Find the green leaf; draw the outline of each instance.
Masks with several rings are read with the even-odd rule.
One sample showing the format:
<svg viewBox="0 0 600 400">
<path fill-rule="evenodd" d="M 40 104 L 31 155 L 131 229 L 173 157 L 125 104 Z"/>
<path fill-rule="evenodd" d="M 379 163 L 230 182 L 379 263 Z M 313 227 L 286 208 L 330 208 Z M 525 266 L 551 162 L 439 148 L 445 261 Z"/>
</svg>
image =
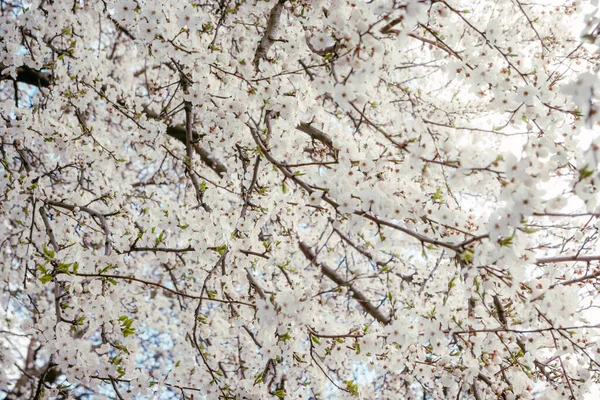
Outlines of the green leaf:
<svg viewBox="0 0 600 400">
<path fill-rule="evenodd" d="M 427 316 L 429 319 L 433 319 L 435 318 L 436 310 L 436 306 L 434 306 L 432 310 L 427 314 Z"/>
<path fill-rule="evenodd" d="M 155 244 L 158 246 L 164 239 L 164 231 L 161 231 L 161 232 L 157 238 L 156 237 Z"/>
<path fill-rule="evenodd" d="M 438 187 L 433 195 L 433 200 L 437 202 L 441 202 L 443 201 L 443 197 L 442 193 L 441 188 Z"/>
<path fill-rule="evenodd" d="M 498 240 L 498 243 L 503 247 L 510 247 L 513 243 L 513 239 L 514 235 L 512 235 L 512 236 Z"/>
<path fill-rule="evenodd" d="M 133 319 L 128 317 L 128 316 L 123 315 L 125 316 L 120 316 L 118 320 L 121 324 L 121 328 L 122 332 L 125 337 L 129 336 L 135 333 L 135 328 L 131 327 L 134 321 Z"/>
<path fill-rule="evenodd" d="M 456 277 L 453 277 L 450 281 L 448 285 L 448 289 L 450 290 L 451 289 L 455 286 L 456 286 L 455 281 Z"/>
<path fill-rule="evenodd" d="M 70 268 L 72 264 L 59 263 L 57 267 L 57 271 L 60 272 L 65 273 L 69 273 L 69 268 Z"/>
<path fill-rule="evenodd" d="M 357 396 L 359 395 L 358 386 L 353 380 L 348 380 L 345 382 L 348 390 L 352 396 Z"/>
<path fill-rule="evenodd" d="M 126 328 L 122 330 L 123 335 L 126 337 L 127 337 L 135 333 L 135 328 Z"/>
<path fill-rule="evenodd" d="M 291 336 L 288 331 L 284 334 L 279 336 L 279 341 L 285 342 L 293 338 Z"/>
<path fill-rule="evenodd" d="M 227 250 L 227 246 L 228 245 L 224 244 L 219 246 L 216 248 L 217 253 L 221 256 L 223 256 L 226 250 Z"/>
<path fill-rule="evenodd" d="M 53 250 L 48 249 L 44 243 L 43 247 L 43 251 L 44 255 L 51 259 L 53 259 L 55 255 L 55 251 Z"/>
<path fill-rule="evenodd" d="M 311 338 L 312 342 L 313 342 L 318 345 L 320 344 L 320 342 L 319 338 L 315 336 L 311 336 Z"/>
<path fill-rule="evenodd" d="M 51 281 L 54 278 L 50 275 L 45 275 L 40 278 L 39 279 L 42 284 L 45 284 Z"/>
<path fill-rule="evenodd" d="M 593 170 L 588 170 L 586 164 L 586 166 L 579 170 L 580 175 L 579 180 L 585 179 L 592 176 L 594 172 Z"/>
</svg>

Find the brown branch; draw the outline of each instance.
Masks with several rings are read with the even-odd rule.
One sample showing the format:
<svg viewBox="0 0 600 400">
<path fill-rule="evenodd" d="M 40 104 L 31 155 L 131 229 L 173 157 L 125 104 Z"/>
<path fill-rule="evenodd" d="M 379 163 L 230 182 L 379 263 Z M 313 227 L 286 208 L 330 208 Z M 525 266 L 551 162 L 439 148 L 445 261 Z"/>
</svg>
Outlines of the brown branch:
<svg viewBox="0 0 600 400">
<path fill-rule="evenodd" d="M 52 228 L 49 221 L 45 206 L 41 204 L 39 211 L 43 221 L 49 239 L 54 251 L 58 252 L 59 248 Z M 25 152 L 20 149 L 17 144 L 17 142 L 15 139 L 15 148 L 19 155 L 22 161 L 24 167 L 29 175 L 32 171 L 31 165 Z"/>
<path fill-rule="evenodd" d="M 550 263 L 569 262 L 583 262 L 600 261 L 600 255 L 581 256 L 575 255 L 569 256 L 561 256 L 544 258 L 540 258 L 535 260 L 535 264 L 546 264 Z"/>
<path fill-rule="evenodd" d="M 594 279 L 600 276 L 600 271 L 594 273 L 582 276 L 578 278 L 575 278 L 570 280 L 558 282 L 550 286 L 550 290 L 551 289 L 559 285 L 564 286 L 582 282 L 587 280 Z"/>
<path fill-rule="evenodd" d="M 231 303 L 243 305 L 255 308 L 253 304 L 241 301 L 220 299 L 189 294 L 177 291 L 178 290 L 171 289 L 157 282 L 148 281 L 138 278 L 132 276 L 128 276 L 111 274 L 87 273 L 76 273 L 75 276 L 94 278 L 117 279 L 128 281 L 133 281 L 147 285 L 157 287 L 176 295 L 182 297 L 204 301 L 209 301 L 228 304 Z"/>
<path fill-rule="evenodd" d="M 126 251 L 127 253 L 136 252 L 154 252 L 154 253 L 158 252 L 175 253 L 194 252 L 197 250 L 191 246 L 184 248 L 179 248 L 157 247 L 140 247 L 132 245 L 130 249 Z"/>
<path fill-rule="evenodd" d="M 220 176 L 222 176 L 227 173 L 227 168 L 221 163 L 210 155 L 210 153 L 203 148 L 197 143 L 201 137 L 196 131 L 192 131 L 192 143 L 194 149 L 202 161 L 204 163 Z M 187 145 L 187 133 L 186 126 L 178 125 L 171 125 L 167 127 L 166 134 L 180 141 L 185 145 Z M 155 119 L 159 119 L 159 115 L 147 108 L 144 108 L 144 113 L 150 118 Z"/>
<path fill-rule="evenodd" d="M 196 195 L 196 199 L 200 205 L 201 205 L 208 211 L 207 207 L 204 203 L 203 198 L 204 193 L 201 187 L 197 176 L 193 171 L 193 157 L 194 153 L 193 142 L 192 119 L 192 105 L 190 101 L 185 101 L 184 104 L 185 115 L 186 147 L 186 170 L 192 182 Z M 187 92 L 191 83 L 190 79 L 185 75 L 183 71 L 180 71 L 181 77 L 180 81 L 184 92 Z"/>
<path fill-rule="evenodd" d="M 542 48 L 549 51 L 548 47 L 545 45 L 543 40 L 539 33 L 533 24 L 533 22 L 527 14 L 520 1 L 516 0 L 514 0 L 525 17 L 533 31 L 534 31 L 541 44 Z"/>
<path fill-rule="evenodd" d="M 353 211 L 352 213 L 374 222 L 381 226 L 386 226 L 400 231 L 422 242 L 450 249 L 456 252 L 460 253 L 464 246 L 473 242 L 488 237 L 485 235 L 471 238 L 459 244 L 452 244 L 428 237 L 388 221 L 379 218 L 375 216 L 371 215 L 364 211 Z M 303 181 L 286 166 L 278 161 L 271 155 L 256 129 L 247 124 L 255 141 L 264 155 L 266 159 L 279 169 L 283 173 L 285 177 L 291 180 L 310 194 L 316 191 L 310 185 Z M 322 197 L 322 199 L 336 209 L 340 206 L 336 201 L 332 199 L 325 193 Z"/>
<path fill-rule="evenodd" d="M 285 177 L 295 182 L 309 193 L 313 193 L 313 189 L 309 185 L 304 182 L 300 180 L 286 167 L 277 161 L 269 152 L 265 144 L 261 138 L 259 134 L 255 129 L 248 125 L 250 129 L 251 134 L 254 140 L 267 160 L 277 167 L 283 173 Z M 267 115 L 266 119 L 269 117 Z"/>
<path fill-rule="evenodd" d="M 249 282 L 255 289 L 259 295 L 261 299 L 265 300 L 266 296 L 264 291 L 257 281 L 254 278 L 251 273 L 249 268 L 246 268 L 246 275 Z"/>
<path fill-rule="evenodd" d="M 600 329 L 600 323 L 595 325 L 584 325 L 580 326 L 560 327 L 555 327 L 553 326 L 545 328 L 533 329 L 524 329 L 522 330 L 504 327 L 492 328 L 474 329 L 459 331 L 443 330 L 442 332 L 447 333 L 445 334 L 452 333 L 459 335 L 467 334 L 486 333 L 499 333 L 503 332 L 521 334 L 541 333 L 555 331 L 559 332 L 564 331 L 568 332 L 569 331 L 579 329 Z"/>
<path fill-rule="evenodd" d="M 269 17 L 267 26 L 256 50 L 253 62 L 256 71 L 258 71 L 260 61 L 266 59 L 269 50 L 276 39 L 275 39 L 274 35 L 278 27 L 284 4 L 288 0 L 277 0 L 276 4 L 271 10 Z"/>
<path fill-rule="evenodd" d="M 39 87 L 49 87 L 54 83 L 51 74 L 25 66 L 17 67 L 17 74 L 16 81 Z M 212 157 L 209 152 L 196 143 L 200 137 L 196 132 L 193 132 L 193 146 L 203 162 L 212 169 L 220 176 L 226 175 L 227 168 L 220 162 Z M 172 125 L 167 127 L 166 134 L 186 144 L 186 127 L 179 125 Z M 158 114 L 146 108 L 143 110 L 149 118 L 155 119 L 159 118 Z M 0 75 L 0 80 L 14 79 L 7 75 Z M 0 63 L 0 72 L 7 67 Z"/>
<path fill-rule="evenodd" d="M 119 400 L 124 400 L 124 399 L 120 393 L 117 386 L 114 378 L 110 375 L 109 376 L 110 382 L 114 390 L 116 395 Z"/>
<path fill-rule="evenodd" d="M 303 122 L 296 126 L 296 129 L 308 135 L 313 139 L 319 141 L 325 145 L 335 153 L 339 150 L 334 147 L 332 139 L 329 135 L 318 129 L 313 126 L 309 123 Z"/>
<path fill-rule="evenodd" d="M 350 294 L 368 314 L 384 325 L 386 325 L 390 322 L 390 318 L 383 315 L 380 310 L 368 301 L 368 299 L 349 282 L 340 277 L 333 269 L 317 261 L 316 256 L 312 251 L 309 246 L 303 242 L 299 242 L 299 248 L 307 259 L 317 266 L 321 268 L 322 273 L 339 286 L 348 288 Z"/>
<path fill-rule="evenodd" d="M 58 252 L 59 251 L 59 247 L 56 240 L 53 230 L 50 224 L 48 216 L 46 211 L 45 206 L 41 205 L 39 209 L 40 214 L 42 218 L 45 228 L 51 244 L 54 250 L 54 251 Z"/>
<path fill-rule="evenodd" d="M 322 57 L 324 57 L 328 54 L 335 53 L 338 47 L 338 42 L 337 42 L 333 45 L 323 49 L 319 50 L 318 50 L 314 47 L 310 41 L 311 38 L 307 37 L 306 36 L 305 41 L 310 51 Z"/>
<path fill-rule="evenodd" d="M 240 216 L 243 220 L 246 214 L 252 192 L 256 184 L 258 176 L 258 172 L 260 164 L 260 155 L 258 155 L 255 160 L 255 163 L 253 169 L 253 173 L 250 184 L 244 196 L 244 202 L 242 206 L 242 210 Z"/>
</svg>

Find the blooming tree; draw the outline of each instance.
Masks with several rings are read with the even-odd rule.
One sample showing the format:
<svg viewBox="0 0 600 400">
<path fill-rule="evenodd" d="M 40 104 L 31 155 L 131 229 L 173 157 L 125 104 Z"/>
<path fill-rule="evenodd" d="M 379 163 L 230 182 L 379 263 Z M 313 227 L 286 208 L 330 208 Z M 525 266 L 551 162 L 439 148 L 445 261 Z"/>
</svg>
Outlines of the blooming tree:
<svg viewBox="0 0 600 400">
<path fill-rule="evenodd" d="M 190 1 L 104 0 L 100 1 L 0 0 L 1 256 L 0 388 L 3 398 L 135 398 L 228 399 L 425 398 L 580 399 L 600 376 L 599 326 L 590 310 L 597 306 L 600 271 L 598 165 L 600 143 L 584 130 L 597 122 L 598 18 L 585 14 L 579 1 L 526 3 L 521 0 L 206 0 Z"/>
</svg>

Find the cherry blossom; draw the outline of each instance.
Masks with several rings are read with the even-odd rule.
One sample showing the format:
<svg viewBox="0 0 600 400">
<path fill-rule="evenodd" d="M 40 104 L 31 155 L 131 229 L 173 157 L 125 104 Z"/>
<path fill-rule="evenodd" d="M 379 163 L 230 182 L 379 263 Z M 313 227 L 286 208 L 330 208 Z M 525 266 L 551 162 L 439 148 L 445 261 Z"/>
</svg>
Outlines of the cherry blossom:
<svg viewBox="0 0 600 400">
<path fill-rule="evenodd" d="M 600 271 L 598 179 L 599 141 L 592 129 L 598 122 L 598 2 L 500 2 L 488 0 L 341 1 L 303 0 L 166 2 L 115 0 L 97 2 L 5 1 L 0 8 L 0 137 L 0 253 L 2 258 L 0 391 L 6 399 L 79 397 L 244 399 L 299 398 L 532 398 L 581 399 L 599 378 L 597 294 Z"/>
</svg>

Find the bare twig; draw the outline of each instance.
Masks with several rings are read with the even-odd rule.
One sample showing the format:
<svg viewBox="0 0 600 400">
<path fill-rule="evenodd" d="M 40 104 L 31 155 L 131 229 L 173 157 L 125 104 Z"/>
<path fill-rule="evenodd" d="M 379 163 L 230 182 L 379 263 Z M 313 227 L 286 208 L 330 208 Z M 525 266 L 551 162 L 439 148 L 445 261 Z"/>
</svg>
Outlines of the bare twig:
<svg viewBox="0 0 600 400">
<path fill-rule="evenodd" d="M 109 375 L 110 382 L 114 390 L 116 395 L 119 400 L 124 400 L 124 399 L 120 393 L 116 384 L 115 379 L 111 376 Z"/>
<path fill-rule="evenodd" d="M 255 308 L 253 304 L 241 301 L 220 299 L 212 297 L 205 297 L 181 292 L 167 287 L 157 282 L 149 281 L 131 276 L 110 274 L 88 273 L 76 273 L 75 276 L 94 278 L 115 279 L 138 282 L 150 286 L 154 286 L 181 297 L 187 298 L 228 304 L 231 303 L 243 305 Z"/>
</svg>

